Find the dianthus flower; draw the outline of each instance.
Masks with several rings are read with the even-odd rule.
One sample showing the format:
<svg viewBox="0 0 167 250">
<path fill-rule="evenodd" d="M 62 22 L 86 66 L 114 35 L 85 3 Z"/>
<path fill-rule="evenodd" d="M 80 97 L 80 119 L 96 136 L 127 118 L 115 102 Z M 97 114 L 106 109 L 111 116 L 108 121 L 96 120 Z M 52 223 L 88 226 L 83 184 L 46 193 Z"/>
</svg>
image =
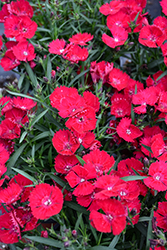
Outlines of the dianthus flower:
<svg viewBox="0 0 167 250">
<path fill-rule="evenodd" d="M 90 67 L 90 71 L 92 79 L 95 84 L 100 80 L 104 83 L 108 83 L 109 79 L 109 74 L 110 72 L 113 68 L 113 63 L 109 63 L 109 62 L 102 61 L 98 63 L 95 62 L 97 61 L 92 61 Z"/>
<path fill-rule="evenodd" d="M 68 44 L 63 52 L 63 58 L 67 60 L 71 61 L 71 63 L 78 63 L 80 61 L 85 61 L 88 57 L 89 54 L 87 48 L 84 47 L 82 48 L 79 46 L 75 44 L 70 44 L 72 43 Z"/>
<path fill-rule="evenodd" d="M 77 139 L 71 131 L 67 130 L 60 130 L 55 133 L 53 138 L 52 141 L 53 145 L 57 151 L 59 153 L 63 155 L 73 155 L 75 152 L 80 146 L 80 145 Z"/>
<path fill-rule="evenodd" d="M 106 16 L 111 14 L 112 15 L 116 13 L 122 8 L 125 6 L 124 2 L 122 2 L 119 0 L 113 0 L 109 3 L 106 3 L 101 6 L 99 10 L 103 15 L 107 15 Z"/>
<path fill-rule="evenodd" d="M 101 205 L 101 209 L 103 210 L 104 214 L 101 213 L 96 211 L 95 210 L 91 211 L 89 219 L 90 219 L 91 225 L 99 231 L 101 232 L 108 233 L 112 232 L 114 235 L 118 235 L 125 229 L 126 223 L 126 216 L 127 214 L 124 207 L 121 203 L 120 201 L 113 199 L 109 199 L 104 201 L 103 202 Z"/>
<path fill-rule="evenodd" d="M 117 132 L 119 136 L 125 140 L 126 141 L 130 142 L 134 142 L 134 138 L 135 139 L 141 136 L 142 134 L 142 133 L 139 128 L 138 129 L 135 125 L 131 124 L 131 123 L 132 120 L 129 118 L 124 117 L 126 118 L 122 118 L 116 129 Z"/>
<path fill-rule="evenodd" d="M 22 41 L 17 44 L 17 45 L 12 48 L 14 54 L 19 61 L 26 61 L 24 62 L 30 61 L 34 59 L 36 55 L 34 52 L 34 46 L 30 43 L 27 42 L 29 41 Z"/>
<path fill-rule="evenodd" d="M 109 84 L 113 87 L 117 89 L 119 91 L 127 87 L 128 83 L 130 77 L 125 73 L 119 69 L 115 68 L 110 72 L 109 77 Z"/>
<path fill-rule="evenodd" d="M 32 109 L 32 108 L 36 106 L 37 102 L 35 102 L 31 99 L 27 98 L 15 97 L 13 99 L 13 106 L 16 108 L 27 111 Z"/>
<path fill-rule="evenodd" d="M 70 42 L 77 45 L 81 45 L 82 46 L 87 45 L 87 42 L 92 40 L 93 39 L 93 35 L 86 33 L 78 33 L 74 35 L 69 39 Z"/>
<path fill-rule="evenodd" d="M 59 156 L 58 154 L 55 158 L 55 166 L 54 164 L 55 169 L 58 173 L 67 174 L 72 168 L 73 167 L 80 162 L 78 160 L 76 157 L 77 156 L 71 155 L 73 156 L 67 156 L 59 154 Z"/>
<path fill-rule="evenodd" d="M 156 218 L 157 226 L 165 230 L 163 231 L 166 232 L 167 230 L 167 202 L 158 202 L 158 207 L 157 211 L 154 211 L 154 217 Z"/>
<path fill-rule="evenodd" d="M 162 8 L 162 12 L 166 15 L 167 15 L 167 4 L 166 0 L 162 0 L 160 3 L 160 4 Z"/>
<path fill-rule="evenodd" d="M 114 37 L 111 37 L 104 33 L 102 36 L 102 41 L 107 45 L 112 48 L 114 48 L 118 46 L 123 45 L 126 41 L 128 37 L 128 32 L 123 28 L 115 25 L 114 24 L 110 30 L 113 36 Z"/>
<path fill-rule="evenodd" d="M 74 188 L 76 186 L 77 186 L 73 192 L 74 195 L 77 196 L 83 195 L 87 195 L 91 193 L 92 193 L 95 188 L 94 185 L 91 184 L 91 182 L 89 182 L 89 179 L 91 179 L 91 172 L 90 172 L 83 167 L 79 165 L 75 165 L 67 175 L 65 178 L 68 182 L 71 187 Z M 93 168 L 92 166 L 92 170 L 93 172 Z"/>
<path fill-rule="evenodd" d="M 162 45 L 166 38 L 166 36 L 161 30 L 161 29 L 154 25 L 147 25 L 142 28 L 139 35 L 139 43 L 140 43 L 145 46 L 152 48 L 160 47 Z"/>
<path fill-rule="evenodd" d="M 123 28 L 128 30 L 129 31 L 130 31 L 129 26 L 130 20 L 130 16 L 125 13 L 124 11 L 120 10 L 120 11 L 112 15 L 109 15 L 107 18 L 107 27 L 110 29 L 112 29 L 113 25 L 115 27 L 115 31 L 117 26 L 118 30 L 120 29 L 118 28 Z"/>
<path fill-rule="evenodd" d="M 103 174 L 104 172 L 107 173 L 114 165 L 115 161 L 113 156 L 111 156 L 104 151 L 99 151 L 101 150 L 97 149 L 90 152 L 90 153 L 83 156 L 83 160 L 87 163 L 89 163 L 93 165 L 96 171 L 97 176 L 99 176 Z"/>
<path fill-rule="evenodd" d="M 19 126 L 14 121 L 9 118 L 8 118 L 4 120 L 3 120 L 0 125 L 0 138 L 7 139 L 11 139 L 11 140 L 15 138 L 19 138 L 21 131 Z"/>
<path fill-rule="evenodd" d="M 111 114 L 114 115 L 119 118 L 120 117 L 129 116 L 131 113 L 131 101 L 130 103 L 129 98 L 126 98 L 126 96 L 122 94 L 115 93 L 112 97 L 111 100 Z"/>
<path fill-rule="evenodd" d="M 31 207 L 32 213 L 37 219 L 41 219 L 42 220 L 47 219 L 52 216 L 59 213 L 61 211 L 63 204 L 63 195 L 61 191 L 58 187 L 50 186 L 50 185 L 45 183 L 41 183 L 41 184 L 36 185 L 29 197 L 29 206 Z"/>
<path fill-rule="evenodd" d="M 3 58 L 1 59 L 0 64 L 2 67 L 4 71 L 9 71 L 15 68 L 19 65 L 20 65 L 20 61 L 16 58 L 14 54 L 11 50 L 7 50 Z"/>
<path fill-rule="evenodd" d="M 6 188 L 1 190 L 0 193 L 0 203 L 5 203 L 7 205 L 11 204 L 18 200 L 20 197 L 21 191 L 22 193 L 22 188 L 17 183 L 13 183 L 11 184 Z"/>
<path fill-rule="evenodd" d="M 145 179 L 144 180 L 145 185 L 148 186 L 148 187 L 158 191 L 163 191 L 167 190 L 167 163 L 166 163 L 163 161 L 156 161 L 150 165 L 148 174 L 151 176 Z"/>
<path fill-rule="evenodd" d="M 30 5 L 28 1 L 24 0 L 18 0 L 15 2 L 13 1 L 9 4 L 7 6 L 9 12 L 16 15 L 17 16 L 28 16 L 30 18 L 34 17 L 33 16 L 33 9 L 31 5 Z"/>
<path fill-rule="evenodd" d="M 49 52 L 54 54 L 61 55 L 63 54 L 66 43 L 65 40 L 61 39 L 55 39 L 57 40 L 53 40 L 48 46 L 49 46 Z"/>
</svg>

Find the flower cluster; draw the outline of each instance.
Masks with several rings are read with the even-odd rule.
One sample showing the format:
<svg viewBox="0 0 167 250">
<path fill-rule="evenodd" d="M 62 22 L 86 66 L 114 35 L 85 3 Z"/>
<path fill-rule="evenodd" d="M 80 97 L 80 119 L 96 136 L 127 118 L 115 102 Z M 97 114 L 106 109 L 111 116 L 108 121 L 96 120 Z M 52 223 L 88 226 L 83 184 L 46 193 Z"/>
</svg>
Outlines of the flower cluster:
<svg viewBox="0 0 167 250">
<path fill-rule="evenodd" d="M 68 9 L 71 19 L 77 17 L 74 23 L 72 33 L 63 31 L 65 24 L 60 15 L 63 11 L 64 3 L 48 1 L 44 6 L 43 1 L 38 2 L 39 8 L 36 13 L 43 12 L 39 19 L 29 2 L 25 0 L 16 0 L 9 3 L 4 3 L 0 15 L 0 22 L 4 23 L 4 34 L 0 39 L 0 47 L 2 55 L 1 66 L 7 71 L 15 68 L 19 65 L 17 73 L 21 75 L 16 93 L 6 89 L 12 95 L 0 97 L 0 209 L 2 213 L 0 217 L 0 242 L 8 244 L 25 242 L 31 248 L 36 248 L 30 239 L 39 242 L 39 236 L 44 238 L 40 241 L 54 247 L 58 242 L 61 249 L 79 244 L 78 249 L 88 249 L 95 246 L 94 237 L 99 249 L 111 244 L 115 250 L 116 243 L 121 244 L 120 248 L 126 248 L 125 233 L 130 236 L 133 229 L 138 230 L 142 240 L 138 240 L 140 247 L 132 241 L 128 244 L 134 244 L 134 249 L 141 248 L 145 241 L 149 250 L 164 250 L 167 245 L 166 233 L 167 229 L 167 122 L 167 77 L 165 69 L 167 62 L 167 20 L 165 16 L 155 18 L 152 24 L 144 10 L 146 6 L 146 0 L 114 0 L 101 6 L 99 12 L 107 17 L 107 26 L 113 37 L 101 32 L 101 28 L 106 26 L 97 24 L 99 29 L 93 35 L 94 21 L 91 28 L 84 29 L 75 12 Z M 43 231 L 42 221 L 52 218 L 57 222 L 61 232 L 57 234 L 53 228 Z M 130 60 L 121 67 L 121 57 L 127 49 L 126 55 Z M 166 0 L 161 0 L 162 12 L 167 16 L 167 7 Z M 82 18 L 90 25 L 92 19 L 85 17 L 85 7 Z M 39 43 L 34 50 L 35 38 L 39 38 Z M 90 1 L 86 1 L 87 7 L 91 12 Z M 148 237 L 144 235 L 147 225 Z M 38 236 L 33 238 L 31 230 Z M 37 64 L 34 71 L 32 62 Z M 89 244 L 87 233 L 91 235 Z M 31 19 L 38 20 L 38 24 Z M 78 29 L 74 26 L 80 24 Z M 48 25 L 45 20 L 50 20 Z M 111 55 L 106 54 L 111 50 Z M 152 62 L 153 57 L 157 62 Z M 68 223 L 69 229 L 65 228 Z M 38 25 L 42 26 L 37 30 Z M 60 242 L 55 241 L 56 237 Z"/>
<path fill-rule="evenodd" d="M 0 13 L 0 22 L 5 24 L 4 25 L 5 30 L 4 33 L 8 39 L 9 38 L 13 41 L 9 41 L 4 44 L 6 49 L 5 55 L 1 60 L 0 66 L 1 65 L 5 71 L 11 70 L 20 65 L 20 61 L 33 61 L 36 55 L 34 52 L 34 46 L 27 40 L 34 36 L 37 29 L 37 25 L 36 22 L 32 21 L 33 13 L 33 9 L 31 5 L 27 1 L 23 0 L 19 0 L 15 2 L 13 1 L 9 4 L 4 4 Z"/>
</svg>

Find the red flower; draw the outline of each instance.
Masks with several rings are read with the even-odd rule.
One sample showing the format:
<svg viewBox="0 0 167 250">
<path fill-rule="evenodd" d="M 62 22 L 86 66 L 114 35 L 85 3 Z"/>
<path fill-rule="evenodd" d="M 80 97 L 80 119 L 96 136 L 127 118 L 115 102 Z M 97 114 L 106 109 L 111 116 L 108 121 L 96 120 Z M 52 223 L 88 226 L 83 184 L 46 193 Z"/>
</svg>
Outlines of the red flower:
<svg viewBox="0 0 167 250">
<path fill-rule="evenodd" d="M 23 61 L 30 61 L 34 59 L 36 55 L 34 52 L 34 46 L 31 44 L 27 42 L 29 41 L 22 41 L 17 44 L 17 45 L 12 48 L 14 49 L 12 49 L 14 54 L 18 60 Z"/>
<path fill-rule="evenodd" d="M 139 42 L 143 45 L 151 48 L 155 48 L 159 46 L 160 47 L 163 43 L 166 37 L 165 33 L 164 35 L 163 33 L 157 26 L 153 25 L 152 26 L 150 25 L 146 25 L 148 26 L 144 26 L 141 30 L 139 36 Z"/>
<path fill-rule="evenodd" d="M 127 99 L 125 95 L 116 93 L 116 94 L 113 95 L 111 99 L 111 114 L 114 115 L 119 118 L 120 117 L 129 116 L 131 113 L 131 103 L 128 98 Z"/>
<path fill-rule="evenodd" d="M 71 116 L 65 124 L 69 129 L 74 130 L 77 132 L 82 134 L 83 133 L 87 132 L 96 128 L 96 124 L 95 111 L 93 108 L 89 107 L 85 107 L 85 108 L 80 111 L 79 111 L 75 114 Z"/>
<path fill-rule="evenodd" d="M 4 71 L 8 71 L 13 69 L 17 67 L 19 64 L 20 66 L 20 62 L 15 56 L 11 50 L 7 50 L 4 56 L 1 60 L 0 65 L 2 66 Z"/>
<path fill-rule="evenodd" d="M 12 108 L 12 109 L 6 112 L 5 114 L 5 118 L 8 118 L 12 120 L 16 123 L 17 123 L 19 127 L 22 127 L 22 123 L 24 126 L 24 124 L 29 122 L 28 115 L 27 117 L 27 112 L 23 110 L 15 108 Z"/>
<path fill-rule="evenodd" d="M 163 231 L 166 232 L 167 230 L 167 202 L 158 202 L 158 207 L 157 211 L 154 211 L 154 217 L 156 218 L 157 226 L 165 230 Z"/>
<path fill-rule="evenodd" d="M 5 167 L 5 164 L 0 164 L 0 178 L 1 178 L 3 174 L 7 171 L 7 167 Z"/>
<path fill-rule="evenodd" d="M 144 165 L 138 160 L 134 158 L 128 158 L 130 159 L 122 160 L 118 163 L 118 164 L 117 168 L 118 172 L 121 177 L 132 175 L 136 175 L 134 171 L 135 170 L 140 175 L 144 175 L 143 171 Z"/>
<path fill-rule="evenodd" d="M 76 186 L 77 186 L 73 192 L 74 195 L 77 196 L 87 195 L 91 193 L 92 193 L 95 188 L 88 180 L 91 179 L 90 172 L 83 167 L 79 165 L 77 165 L 72 168 L 72 171 L 69 172 L 65 178 L 68 182 L 71 187 L 74 188 Z"/>
<path fill-rule="evenodd" d="M 73 63 L 78 63 L 80 61 L 85 61 L 88 57 L 88 51 L 85 47 L 81 48 L 81 47 L 75 44 L 74 45 L 72 44 L 68 44 L 63 53 L 63 58 L 68 60 L 72 62 Z"/>
<path fill-rule="evenodd" d="M 149 177 L 145 179 L 144 180 L 145 185 L 149 187 L 150 188 L 154 189 L 158 191 L 163 191 L 167 190 L 167 170 L 166 172 L 167 167 L 167 163 L 166 163 L 162 161 L 152 163 L 149 168 L 149 172 L 147 173 L 152 177 Z"/>
<path fill-rule="evenodd" d="M 6 243 L 7 244 L 11 244 L 16 243 L 20 240 L 17 238 L 21 238 L 21 234 L 19 225 L 13 213 L 11 211 L 10 213 L 6 213 L 0 216 L 0 242 Z"/>
<path fill-rule="evenodd" d="M 162 12 L 166 15 L 167 15 L 167 4 L 166 0 L 162 0 L 160 3 L 160 4 L 162 8 Z"/>
<path fill-rule="evenodd" d="M 0 137 L 6 139 L 11 139 L 11 140 L 15 138 L 19 138 L 21 131 L 19 127 L 15 122 L 8 118 L 8 119 L 3 120 L 0 125 Z"/>
<path fill-rule="evenodd" d="M 114 25 L 115 27 L 114 29 L 116 30 L 116 27 L 120 28 L 128 29 L 130 31 L 129 27 L 130 21 L 130 15 L 127 14 L 123 11 L 121 10 L 115 14 L 111 15 L 110 14 L 107 18 L 107 26 L 109 29 L 113 29 L 112 28 Z"/>
<path fill-rule="evenodd" d="M 48 45 L 49 47 L 49 52 L 51 53 L 60 55 L 63 54 L 66 43 L 65 40 L 61 39 L 62 40 L 57 39 L 55 40 L 54 40 Z"/>
<path fill-rule="evenodd" d="M 134 201 L 125 201 L 125 200 L 121 203 L 125 206 L 129 212 L 129 216 L 131 220 L 131 221 L 133 224 L 134 225 L 138 223 L 140 210 L 141 208 L 141 204 L 139 200 L 137 199 L 132 200 Z M 130 224 L 129 222 L 128 224 Z"/>
<path fill-rule="evenodd" d="M 9 185 L 6 189 L 2 189 L 0 192 L 0 203 L 6 203 L 6 205 L 12 204 L 13 203 L 19 199 L 20 197 L 21 191 L 22 193 L 22 188 L 17 183 L 13 183 Z"/>
<path fill-rule="evenodd" d="M 92 40 L 93 39 L 93 35 L 86 33 L 80 33 L 73 35 L 69 40 L 70 42 L 77 45 L 81 45 L 82 46 L 87 45 L 87 42 Z"/>
<path fill-rule="evenodd" d="M 122 2 L 119 0 L 113 0 L 109 3 L 106 3 L 101 6 L 99 10 L 102 14 L 107 16 L 107 15 L 111 14 L 112 15 L 116 13 L 122 8 L 125 6 L 124 2 Z"/>
<path fill-rule="evenodd" d="M 19 109 L 27 111 L 32 109 L 32 108 L 36 106 L 37 102 L 32 101 L 34 100 L 28 98 L 14 97 L 13 100 L 13 106 Z"/>
<path fill-rule="evenodd" d="M 95 60 L 94 62 L 91 62 L 90 69 L 91 76 L 93 81 L 95 84 L 100 80 L 102 80 L 103 84 L 106 83 L 108 83 L 109 74 L 110 72 L 113 68 L 113 63 L 109 63 L 109 62 L 102 61 L 98 63 L 97 64 Z"/>
<path fill-rule="evenodd" d="M 41 184 L 36 185 L 29 197 L 29 206 L 31 207 L 32 213 L 37 219 L 43 219 L 41 220 L 47 219 L 52 216 L 59 213 L 61 211 L 63 204 L 63 195 L 61 191 L 58 187 L 50 186 L 50 185 L 45 183 L 41 183 Z"/>
<path fill-rule="evenodd" d="M 154 26 L 155 25 L 162 30 L 163 33 L 167 35 L 167 18 L 160 16 L 156 17 L 153 21 Z"/>
<path fill-rule="evenodd" d="M 20 174 L 15 175 L 10 181 L 9 184 L 16 183 L 23 189 L 21 196 L 21 202 L 23 202 L 27 201 L 31 191 L 34 188 L 32 187 L 26 187 L 24 186 L 32 185 L 33 183 L 33 182 L 22 175 Z"/>
<path fill-rule="evenodd" d="M 128 32 L 123 28 L 115 25 L 114 24 L 110 30 L 113 36 L 113 38 L 105 34 L 102 35 L 102 41 L 107 45 L 112 48 L 115 48 L 117 46 L 123 45 L 126 41 L 128 37 Z"/>
<path fill-rule="evenodd" d="M 119 69 L 115 68 L 110 72 L 109 77 L 109 84 L 113 87 L 117 89 L 119 91 L 127 87 L 129 79 L 129 76 L 125 73 L 124 73 Z"/>
<path fill-rule="evenodd" d="M 167 92 L 163 92 L 165 91 L 159 93 L 158 107 L 157 105 L 156 108 L 160 111 L 164 113 L 165 112 L 167 112 Z"/>
<path fill-rule="evenodd" d="M 98 176 L 102 175 L 105 171 L 106 174 L 114 165 L 115 161 L 113 156 L 111 156 L 104 151 L 100 151 L 99 149 L 96 149 L 90 152 L 90 153 L 83 156 L 83 160 L 87 163 L 89 163 L 93 165 L 96 171 L 97 175 Z"/>
<path fill-rule="evenodd" d="M 67 156 L 59 154 L 59 155 L 56 156 L 55 161 L 55 166 L 54 164 L 55 169 L 58 173 L 67 174 L 72 168 L 73 167 L 80 162 L 78 160 L 76 157 L 77 156 L 71 155 L 73 156 Z"/>
<path fill-rule="evenodd" d="M 52 141 L 54 147 L 57 151 L 59 153 L 63 155 L 73 155 L 75 152 L 80 146 L 79 142 L 78 141 L 74 135 L 73 133 L 68 130 L 60 130 L 55 133 L 53 138 Z"/>
<path fill-rule="evenodd" d="M 28 39 L 32 38 L 34 36 L 37 29 L 37 24 L 33 21 L 27 16 L 22 16 L 20 17 L 12 15 L 10 17 L 6 19 L 4 24 L 5 28 L 5 32 L 6 37 L 14 38 L 17 40 L 15 41 L 20 41 L 25 38 Z"/>
<path fill-rule="evenodd" d="M 30 18 L 34 17 L 33 16 L 33 9 L 29 3 L 28 1 L 22 0 L 17 0 L 16 2 L 12 1 L 11 3 L 7 5 L 9 12 L 16 15 L 17 16 L 28 16 Z"/>
<path fill-rule="evenodd" d="M 95 112 L 98 112 L 100 107 L 100 105 L 99 98 L 95 96 L 92 92 L 86 91 L 84 91 L 83 95 L 84 101 L 86 105 L 86 106 L 90 106 L 90 107 L 94 108 Z"/>
<path fill-rule="evenodd" d="M 141 136 L 142 134 L 142 133 L 135 125 L 131 124 L 131 119 L 129 118 L 122 118 L 116 129 L 117 132 L 119 136 L 125 140 L 126 141 L 130 142 L 134 142 L 134 138 L 135 139 Z"/>
<path fill-rule="evenodd" d="M 10 14 L 8 10 L 8 4 L 4 4 L 2 7 L 1 11 L 0 12 L 0 23 L 4 23 L 6 18 L 7 18 L 11 15 Z"/>
<path fill-rule="evenodd" d="M 0 164 L 5 164 L 8 159 L 9 159 L 9 155 L 8 151 L 7 151 L 2 143 L 0 143 Z"/>
<path fill-rule="evenodd" d="M 97 229 L 98 231 L 106 233 L 110 233 L 112 231 L 114 235 L 118 235 L 125 229 L 126 223 L 126 212 L 124 207 L 119 200 L 111 199 L 110 200 L 106 200 L 101 204 L 101 208 L 105 214 L 102 214 L 96 211 L 95 210 L 91 211 L 89 219 L 90 219 L 91 225 Z"/>
</svg>

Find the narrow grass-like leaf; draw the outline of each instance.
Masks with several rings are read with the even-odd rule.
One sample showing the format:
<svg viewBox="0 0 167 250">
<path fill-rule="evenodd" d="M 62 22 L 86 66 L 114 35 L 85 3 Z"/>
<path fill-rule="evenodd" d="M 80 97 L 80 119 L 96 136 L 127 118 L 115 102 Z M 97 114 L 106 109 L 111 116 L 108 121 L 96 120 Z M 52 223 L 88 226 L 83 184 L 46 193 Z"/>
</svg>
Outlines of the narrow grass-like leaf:
<svg viewBox="0 0 167 250">
<path fill-rule="evenodd" d="M 80 156 L 76 155 L 75 155 L 79 162 L 80 162 L 82 166 L 86 163 Z"/>
<path fill-rule="evenodd" d="M 167 75 L 167 70 L 163 72 L 163 73 L 155 80 L 158 81 L 162 78 Z"/>
<path fill-rule="evenodd" d="M 89 72 L 89 69 L 88 69 L 84 71 L 78 75 L 69 83 L 68 87 L 71 87 L 75 81 L 77 81 L 80 77 L 81 79 L 81 75 L 82 77 L 85 73 Z"/>
<path fill-rule="evenodd" d="M 150 248 L 150 239 L 153 239 L 152 226 L 152 221 L 153 213 L 153 209 L 151 210 L 150 219 L 151 219 L 148 224 L 147 234 L 146 245 L 146 250 L 149 250 Z"/>
<path fill-rule="evenodd" d="M 138 222 L 141 222 L 153 220 L 149 217 L 143 216 L 144 217 L 140 217 Z"/>
<path fill-rule="evenodd" d="M 32 139 L 32 142 L 35 141 L 42 139 L 47 137 L 47 139 L 50 135 L 51 137 L 51 135 L 50 131 L 46 131 L 36 136 Z"/>
<path fill-rule="evenodd" d="M 57 248 L 61 248 L 63 247 L 63 243 L 59 241 L 49 238 L 47 238 L 36 236 L 29 236 L 25 235 L 23 238 L 28 239 L 32 241 L 33 241 L 46 245 L 52 246 Z"/>
<path fill-rule="evenodd" d="M 111 248 L 104 246 L 98 245 L 100 246 L 95 246 L 88 249 L 90 250 L 118 250 L 115 248 Z"/>
<path fill-rule="evenodd" d="M 133 108 L 133 104 L 131 104 L 131 114 L 132 124 L 134 124 L 135 120 L 135 114 Z"/>
<path fill-rule="evenodd" d="M 20 156 L 27 145 L 27 143 L 24 144 L 16 150 L 12 156 L 11 156 L 7 165 L 8 168 L 10 168 L 15 165 L 15 164 L 19 157 Z"/>
<path fill-rule="evenodd" d="M 13 170 L 25 177 L 33 182 L 36 182 L 36 179 L 28 174 L 22 170 L 12 167 Z"/>
<path fill-rule="evenodd" d="M 8 245 L 10 249 L 11 250 L 17 250 L 16 246 L 14 244 L 10 244 Z"/>
<path fill-rule="evenodd" d="M 75 230 L 78 230 L 79 227 L 82 219 L 82 213 L 81 213 L 78 218 L 75 225 Z"/>
<path fill-rule="evenodd" d="M 26 62 L 25 65 L 26 70 L 29 76 L 31 81 L 35 88 L 36 86 L 37 88 L 38 83 L 37 79 L 30 66 L 28 62 Z"/>
<path fill-rule="evenodd" d="M 31 124 L 31 126 L 34 126 L 36 122 L 37 123 L 48 111 L 48 109 L 47 109 L 41 113 L 36 117 L 34 118 Z"/>
<path fill-rule="evenodd" d="M 122 180 L 127 181 L 140 180 L 142 180 L 147 178 L 149 177 L 143 176 L 124 176 L 126 177 L 121 177 Z"/>
<path fill-rule="evenodd" d="M 142 144 L 141 145 L 151 153 L 153 153 L 150 147 L 146 145 Z"/>
<path fill-rule="evenodd" d="M 25 73 L 23 73 L 20 77 L 18 83 L 18 88 L 21 89 L 22 85 L 25 75 Z"/>
<path fill-rule="evenodd" d="M 70 208 L 74 209 L 74 210 L 85 214 L 88 215 L 89 213 L 85 208 L 71 201 L 66 201 L 65 200 L 64 205 L 69 207 Z"/>
<path fill-rule="evenodd" d="M 37 102 L 39 101 L 39 100 L 35 98 L 24 94 L 11 91 L 7 90 L 6 91 L 10 94 L 16 96 L 18 96 L 31 99 Z"/>
<path fill-rule="evenodd" d="M 117 244 L 120 238 L 120 236 L 121 234 L 117 235 L 116 235 L 111 242 L 109 246 L 109 250 L 111 248 L 114 248 Z"/>
<path fill-rule="evenodd" d="M 21 136 L 19 142 L 19 143 L 23 143 L 22 142 L 25 138 L 27 134 L 27 131 L 24 131 Z"/>
<path fill-rule="evenodd" d="M 47 77 L 50 82 L 51 79 L 51 73 L 52 67 L 50 58 L 48 55 L 47 69 Z"/>
</svg>

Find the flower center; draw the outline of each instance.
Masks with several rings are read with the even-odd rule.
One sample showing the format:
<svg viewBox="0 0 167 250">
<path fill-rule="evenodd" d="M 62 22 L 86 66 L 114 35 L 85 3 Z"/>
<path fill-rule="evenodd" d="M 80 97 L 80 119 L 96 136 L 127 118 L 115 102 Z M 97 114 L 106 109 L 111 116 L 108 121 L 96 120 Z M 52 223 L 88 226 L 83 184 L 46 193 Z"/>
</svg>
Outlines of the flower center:
<svg viewBox="0 0 167 250">
<path fill-rule="evenodd" d="M 25 50 L 23 53 L 26 57 L 28 54 Z"/>
<path fill-rule="evenodd" d="M 131 133 L 130 129 L 127 129 L 126 132 L 126 134 L 130 135 Z"/>
</svg>

